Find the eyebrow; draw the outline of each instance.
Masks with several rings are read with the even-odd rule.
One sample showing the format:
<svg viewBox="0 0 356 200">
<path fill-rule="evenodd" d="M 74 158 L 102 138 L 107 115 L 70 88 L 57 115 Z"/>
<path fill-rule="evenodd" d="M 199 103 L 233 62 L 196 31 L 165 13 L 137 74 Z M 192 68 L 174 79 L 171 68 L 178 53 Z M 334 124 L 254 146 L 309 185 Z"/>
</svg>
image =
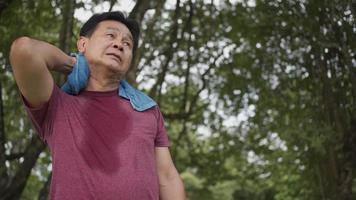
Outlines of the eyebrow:
<svg viewBox="0 0 356 200">
<path fill-rule="evenodd" d="M 117 32 L 121 32 L 119 28 L 115 27 L 107 27 L 107 30 L 116 31 Z M 132 34 L 125 34 L 126 38 L 127 36 L 132 42 L 133 40 L 133 39 L 131 35 Z"/>
</svg>

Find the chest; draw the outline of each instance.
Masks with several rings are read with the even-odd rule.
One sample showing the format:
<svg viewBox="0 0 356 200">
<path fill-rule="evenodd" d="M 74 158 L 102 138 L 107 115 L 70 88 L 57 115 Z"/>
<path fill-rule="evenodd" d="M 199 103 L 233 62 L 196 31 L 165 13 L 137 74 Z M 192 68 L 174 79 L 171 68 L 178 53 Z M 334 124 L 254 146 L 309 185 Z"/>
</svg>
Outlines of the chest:
<svg viewBox="0 0 356 200">
<path fill-rule="evenodd" d="M 61 105 L 62 112 L 58 113 L 55 121 L 54 131 L 56 136 L 66 137 L 66 141 L 71 140 L 75 141 L 78 145 L 82 146 L 97 147 L 95 148 L 113 150 L 123 146 L 129 146 L 133 144 L 142 143 L 153 146 L 157 131 L 157 121 L 154 113 L 150 110 L 143 112 L 134 111 L 131 106 L 128 100 L 116 98 L 84 98 Z"/>
</svg>

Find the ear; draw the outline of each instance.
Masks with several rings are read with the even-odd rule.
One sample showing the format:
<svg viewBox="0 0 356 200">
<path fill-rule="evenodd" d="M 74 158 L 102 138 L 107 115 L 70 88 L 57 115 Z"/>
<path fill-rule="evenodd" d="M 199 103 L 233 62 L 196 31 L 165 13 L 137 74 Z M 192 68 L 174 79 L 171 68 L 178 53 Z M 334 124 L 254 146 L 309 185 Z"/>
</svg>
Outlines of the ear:
<svg viewBox="0 0 356 200">
<path fill-rule="evenodd" d="M 81 53 L 85 53 L 86 47 L 87 49 L 88 38 L 83 36 L 79 36 L 81 37 L 77 40 L 77 50 Z"/>
</svg>

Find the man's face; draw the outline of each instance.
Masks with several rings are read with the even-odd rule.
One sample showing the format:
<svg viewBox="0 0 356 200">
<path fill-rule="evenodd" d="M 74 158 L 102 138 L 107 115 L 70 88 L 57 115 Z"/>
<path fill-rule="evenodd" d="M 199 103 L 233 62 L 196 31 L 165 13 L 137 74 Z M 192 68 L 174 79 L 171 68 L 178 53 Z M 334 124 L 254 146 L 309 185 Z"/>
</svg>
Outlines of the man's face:
<svg viewBox="0 0 356 200">
<path fill-rule="evenodd" d="M 107 20 L 99 23 L 93 33 L 89 38 L 85 37 L 81 37 L 78 43 L 78 47 L 79 51 L 83 53 L 87 59 L 91 69 L 90 68 L 91 72 L 97 72 L 101 73 L 105 71 L 116 74 L 122 77 L 128 70 L 132 59 L 133 39 L 131 33 L 125 25 L 117 21 L 111 20 Z"/>
</svg>

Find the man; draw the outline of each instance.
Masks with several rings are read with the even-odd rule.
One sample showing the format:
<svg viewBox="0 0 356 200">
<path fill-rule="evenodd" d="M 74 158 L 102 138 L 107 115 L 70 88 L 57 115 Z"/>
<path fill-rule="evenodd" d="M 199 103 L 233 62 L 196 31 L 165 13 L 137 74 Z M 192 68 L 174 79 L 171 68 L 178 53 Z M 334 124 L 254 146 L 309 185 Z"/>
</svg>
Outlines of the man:
<svg viewBox="0 0 356 200">
<path fill-rule="evenodd" d="M 52 156 L 53 170 L 50 194 L 50 199 L 143 199 L 185 199 L 183 184 L 173 163 L 168 149 L 169 143 L 162 115 L 157 105 L 138 112 L 130 103 L 130 97 L 124 98 L 118 94 L 119 84 L 128 70 L 135 50 L 138 44 L 139 28 L 136 22 L 127 18 L 120 12 L 108 12 L 94 15 L 83 25 L 77 45 L 78 52 L 86 58 L 90 72 L 86 88 L 77 95 L 70 95 L 62 91 L 55 85 L 50 70 L 69 74 L 78 63 L 78 57 L 70 57 L 53 45 L 26 37 L 22 37 L 14 41 L 11 48 L 10 59 L 15 79 L 22 95 L 27 111 L 41 138 L 49 147 Z"/>
</svg>

